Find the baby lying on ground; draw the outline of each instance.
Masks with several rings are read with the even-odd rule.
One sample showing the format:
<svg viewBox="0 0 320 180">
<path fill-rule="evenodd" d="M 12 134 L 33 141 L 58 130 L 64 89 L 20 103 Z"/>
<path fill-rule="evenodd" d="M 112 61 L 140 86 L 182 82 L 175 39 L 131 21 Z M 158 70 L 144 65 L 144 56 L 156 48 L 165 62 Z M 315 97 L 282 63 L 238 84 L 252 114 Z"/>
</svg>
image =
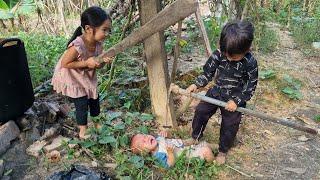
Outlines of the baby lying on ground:
<svg viewBox="0 0 320 180">
<path fill-rule="evenodd" d="M 160 132 L 158 138 L 151 135 L 141 134 L 137 134 L 132 137 L 131 142 L 131 149 L 133 153 L 138 154 L 143 152 L 150 153 L 155 157 L 162 166 L 167 168 L 173 166 L 175 162 L 176 157 L 180 156 L 185 150 L 187 158 L 197 157 L 205 160 L 208 162 L 214 161 L 214 156 L 212 152 L 211 145 L 205 142 L 202 142 L 196 145 L 188 146 L 184 146 L 183 140 L 179 139 L 166 139 L 167 133 L 165 132 Z"/>
</svg>

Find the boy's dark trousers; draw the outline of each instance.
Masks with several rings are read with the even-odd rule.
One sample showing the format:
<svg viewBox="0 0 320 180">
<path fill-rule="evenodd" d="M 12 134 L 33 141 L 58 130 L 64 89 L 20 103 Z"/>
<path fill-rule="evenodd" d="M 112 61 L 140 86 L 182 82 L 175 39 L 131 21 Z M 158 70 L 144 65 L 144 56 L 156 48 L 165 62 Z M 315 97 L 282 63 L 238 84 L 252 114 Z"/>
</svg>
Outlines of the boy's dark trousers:
<svg viewBox="0 0 320 180">
<path fill-rule="evenodd" d="M 220 107 L 220 108 L 222 119 L 220 131 L 219 146 L 219 152 L 221 152 L 226 153 L 231 147 L 236 136 L 239 126 L 241 119 L 242 113 L 238 112 L 233 112 L 227 111 L 224 107 Z M 203 136 L 203 132 L 206 126 L 208 121 L 213 114 L 217 111 L 218 107 L 218 106 L 202 101 L 201 101 L 197 107 L 195 113 L 192 124 L 192 130 L 193 128 L 192 137 L 194 139 L 199 139 Z M 219 94 L 217 88 L 213 88 L 208 90 L 206 94 L 206 96 L 220 100 L 225 101 Z"/>
</svg>

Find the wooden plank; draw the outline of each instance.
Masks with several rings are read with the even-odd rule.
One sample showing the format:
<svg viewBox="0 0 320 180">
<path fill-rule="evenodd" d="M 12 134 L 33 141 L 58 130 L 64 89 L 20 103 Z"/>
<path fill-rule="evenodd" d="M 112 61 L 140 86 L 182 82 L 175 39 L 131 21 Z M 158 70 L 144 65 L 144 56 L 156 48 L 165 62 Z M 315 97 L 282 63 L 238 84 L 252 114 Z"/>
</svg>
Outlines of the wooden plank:
<svg viewBox="0 0 320 180">
<path fill-rule="evenodd" d="M 169 75 L 168 70 L 167 59 L 164 44 L 165 46 L 164 35 L 163 31 L 159 31 L 161 32 L 156 33 L 144 41 L 144 50 L 147 66 L 147 67 L 152 108 L 158 122 L 162 126 L 171 127 L 176 125 L 175 116 L 174 112 L 172 99 L 169 95 Z M 145 24 L 159 12 L 160 8 L 160 0 L 141 0 L 139 6 L 140 9 L 141 23 L 143 26 Z"/>
<path fill-rule="evenodd" d="M 123 40 L 107 50 L 106 52 L 100 55 L 97 59 L 97 61 L 102 62 L 104 61 L 100 58 L 105 56 L 112 57 L 122 52 L 126 49 L 135 45 L 140 42 L 144 41 L 146 39 L 150 36 L 157 32 L 165 30 L 165 29 L 188 16 L 196 12 L 199 3 L 195 0 L 177 0 L 157 14 L 152 14 L 154 15 L 147 17 L 148 21 L 144 20 L 143 26 L 139 28 L 133 32 Z M 153 0 L 149 2 L 154 2 Z M 147 9 L 150 7 L 146 7 Z"/>
</svg>

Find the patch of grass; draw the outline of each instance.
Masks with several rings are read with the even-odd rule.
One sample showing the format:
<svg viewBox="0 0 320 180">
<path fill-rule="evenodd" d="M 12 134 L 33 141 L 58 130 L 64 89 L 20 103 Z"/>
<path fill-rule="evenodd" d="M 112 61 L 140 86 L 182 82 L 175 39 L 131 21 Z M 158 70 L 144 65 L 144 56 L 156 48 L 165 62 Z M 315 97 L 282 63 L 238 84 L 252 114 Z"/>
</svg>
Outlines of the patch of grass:
<svg viewBox="0 0 320 180">
<path fill-rule="evenodd" d="M 188 159 L 186 156 L 185 152 L 180 156 L 178 157 L 176 161 L 175 166 L 171 167 L 164 175 L 164 179 L 212 179 L 216 178 L 218 173 L 221 168 L 215 164 L 213 163 L 206 163 L 205 161 L 198 158 L 194 158 Z"/>
<path fill-rule="evenodd" d="M 316 122 L 320 122 L 320 115 L 316 115 L 314 118 L 314 119 Z"/>
<path fill-rule="evenodd" d="M 20 33 L 6 35 L 6 37 L 17 37 L 23 40 L 25 47 L 26 52 L 28 61 L 29 69 L 34 88 L 39 85 L 45 81 L 51 78 L 55 65 L 66 48 L 67 38 L 60 36 L 49 35 L 41 34 L 30 34 L 22 32 L 18 32 Z"/>
<path fill-rule="evenodd" d="M 292 24 L 290 30 L 292 31 L 294 39 L 301 45 L 303 46 L 307 46 L 311 47 L 312 42 L 315 42 L 320 40 L 319 30 L 320 28 L 320 19 L 319 19 L 312 17 L 308 17 L 301 15 L 300 15 L 292 18 Z"/>
<path fill-rule="evenodd" d="M 257 49 L 258 50 L 264 53 L 270 53 L 276 50 L 277 46 L 279 43 L 279 38 L 277 34 L 274 30 L 269 28 L 264 24 L 259 24 L 256 26 L 254 43 Z"/>
</svg>

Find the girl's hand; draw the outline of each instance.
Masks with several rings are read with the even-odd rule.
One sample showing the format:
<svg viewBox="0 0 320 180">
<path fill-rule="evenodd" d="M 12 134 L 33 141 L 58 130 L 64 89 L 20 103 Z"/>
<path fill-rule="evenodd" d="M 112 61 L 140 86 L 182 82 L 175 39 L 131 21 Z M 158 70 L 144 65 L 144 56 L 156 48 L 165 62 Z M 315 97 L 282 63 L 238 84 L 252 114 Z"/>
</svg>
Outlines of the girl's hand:
<svg viewBox="0 0 320 180">
<path fill-rule="evenodd" d="M 95 58 L 93 57 L 91 57 L 87 59 L 86 62 L 87 67 L 91 69 L 99 68 L 100 64 L 99 62 L 95 61 Z"/>
<path fill-rule="evenodd" d="M 233 112 L 237 109 L 237 105 L 236 104 L 233 100 L 229 100 L 227 103 L 226 107 L 224 108 L 227 110 L 231 112 Z"/>
<path fill-rule="evenodd" d="M 108 64 L 111 64 L 114 59 L 114 57 L 103 57 L 104 62 Z"/>
</svg>

